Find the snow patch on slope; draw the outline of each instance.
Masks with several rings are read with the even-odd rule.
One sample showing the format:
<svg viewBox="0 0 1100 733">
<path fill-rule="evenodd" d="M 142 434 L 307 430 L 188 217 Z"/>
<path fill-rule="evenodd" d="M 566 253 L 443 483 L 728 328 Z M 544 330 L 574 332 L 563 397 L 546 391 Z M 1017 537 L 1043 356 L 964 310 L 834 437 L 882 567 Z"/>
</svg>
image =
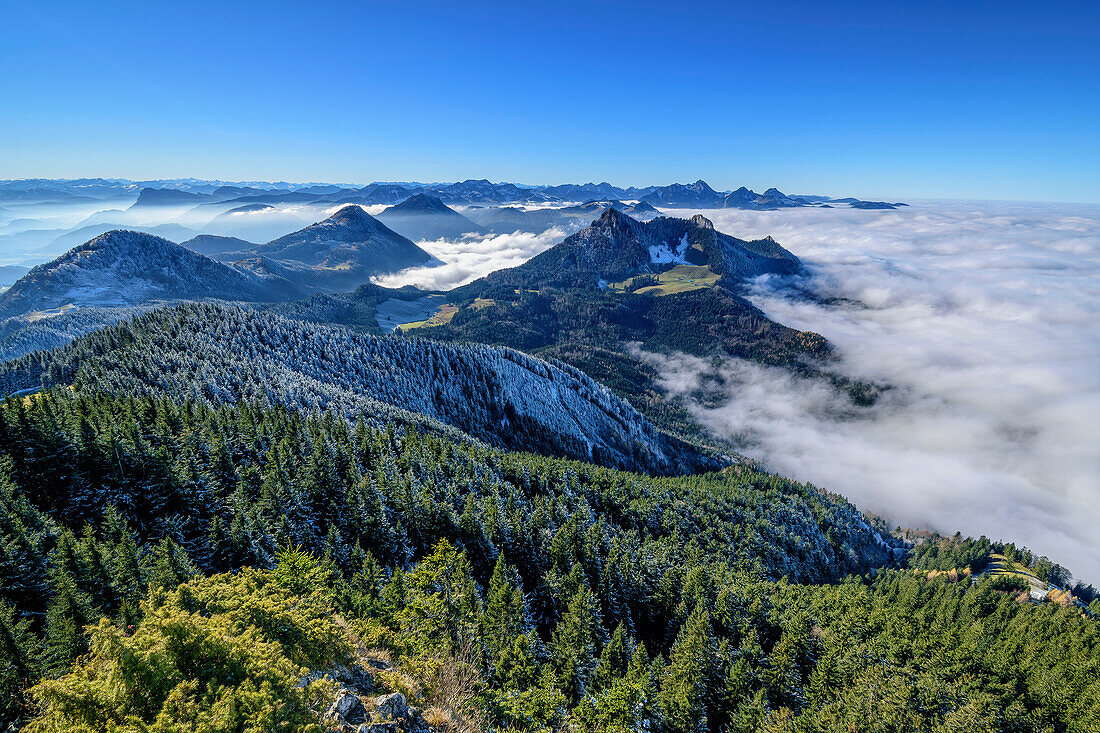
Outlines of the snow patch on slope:
<svg viewBox="0 0 1100 733">
<path fill-rule="evenodd" d="M 651 262 L 655 264 L 689 264 L 686 258 L 686 254 L 690 245 L 685 232 L 675 249 L 671 249 L 667 243 L 662 243 L 648 248 L 649 250 Z"/>
</svg>

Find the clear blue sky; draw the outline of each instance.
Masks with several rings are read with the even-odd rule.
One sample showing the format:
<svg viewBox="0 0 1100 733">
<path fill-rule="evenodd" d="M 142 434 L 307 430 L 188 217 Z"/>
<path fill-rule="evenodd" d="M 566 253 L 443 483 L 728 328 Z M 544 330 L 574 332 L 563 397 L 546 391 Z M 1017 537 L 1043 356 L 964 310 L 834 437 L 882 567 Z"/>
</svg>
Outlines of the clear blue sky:
<svg viewBox="0 0 1100 733">
<path fill-rule="evenodd" d="M 777 186 L 786 192 L 883 197 L 944 197 L 1100 201 L 1100 2 L 713 2 L 384 2 L 8 2 L 0 5 L 0 178 L 101 176 L 134 178 L 183 177 L 308 181 L 451 180 L 473 177 L 536 183 L 606 180 L 625 186 L 705 179 L 717 188 Z"/>
</svg>

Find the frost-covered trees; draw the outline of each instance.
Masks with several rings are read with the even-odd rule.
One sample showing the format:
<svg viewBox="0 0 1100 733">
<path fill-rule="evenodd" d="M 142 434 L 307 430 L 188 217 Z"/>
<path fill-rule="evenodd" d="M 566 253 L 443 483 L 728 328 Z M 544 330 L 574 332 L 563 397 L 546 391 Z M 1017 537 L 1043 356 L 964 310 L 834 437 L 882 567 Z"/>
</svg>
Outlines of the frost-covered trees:
<svg viewBox="0 0 1100 733">
<path fill-rule="evenodd" d="M 576 369 L 498 347 L 444 344 L 416 339 L 380 338 L 227 306 L 187 305 L 159 310 L 89 335 L 53 352 L 32 354 L 2 367 L 0 387 L 8 393 L 42 384 L 59 384 L 120 394 L 153 394 L 213 401 L 255 400 L 294 407 L 306 412 L 334 410 L 352 421 L 364 416 L 377 427 L 392 421 L 460 435 L 467 434 L 492 445 L 582 459 L 609 466 L 658 473 L 677 473 L 720 464 L 689 445 L 662 433 L 626 403 Z"/>
</svg>

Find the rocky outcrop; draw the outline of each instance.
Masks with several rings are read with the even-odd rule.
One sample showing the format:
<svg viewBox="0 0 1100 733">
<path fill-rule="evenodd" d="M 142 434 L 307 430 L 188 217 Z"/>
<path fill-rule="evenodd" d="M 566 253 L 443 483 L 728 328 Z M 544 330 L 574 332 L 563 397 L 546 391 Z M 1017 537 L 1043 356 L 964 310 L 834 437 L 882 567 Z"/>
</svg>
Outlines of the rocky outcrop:
<svg viewBox="0 0 1100 733">
<path fill-rule="evenodd" d="M 419 709 L 409 706 L 404 695 L 400 693 L 391 693 L 371 698 L 365 697 L 353 690 L 341 687 L 332 704 L 322 719 L 322 723 L 344 733 L 430 733 L 433 729 L 424 723 Z"/>
</svg>

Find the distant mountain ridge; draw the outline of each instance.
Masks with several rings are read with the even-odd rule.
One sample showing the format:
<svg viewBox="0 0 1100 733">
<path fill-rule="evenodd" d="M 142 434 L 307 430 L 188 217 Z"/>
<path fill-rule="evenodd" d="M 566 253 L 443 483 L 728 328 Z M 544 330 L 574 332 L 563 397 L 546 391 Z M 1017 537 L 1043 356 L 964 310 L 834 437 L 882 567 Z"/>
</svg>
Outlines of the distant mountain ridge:
<svg viewBox="0 0 1100 733">
<path fill-rule="evenodd" d="M 278 204 L 291 203 L 394 205 L 420 194 L 436 197 L 445 204 L 476 205 L 571 203 L 596 200 L 644 201 L 657 206 L 676 207 L 777 209 L 789 207 L 870 204 L 855 208 L 892 208 L 903 204 L 823 196 L 793 197 L 769 187 L 762 195 L 743 187 L 735 190 L 717 191 L 701 180 L 691 184 L 675 183 L 663 186 L 619 187 L 606 182 L 530 186 L 484 179 L 469 179 L 453 183 L 379 182 L 363 186 L 245 182 L 230 183 L 190 179 L 141 182 L 97 179 L 70 181 L 36 179 L 0 181 L 0 201 L 62 200 L 67 201 L 115 200 L 139 196 L 134 205 L 139 208 L 194 203 Z"/>
<path fill-rule="evenodd" d="M 256 245 L 250 242 L 236 237 L 202 234 L 180 243 L 184 247 L 201 254 L 208 256 L 225 252 L 244 250 Z"/>
<path fill-rule="evenodd" d="M 438 197 L 423 193 L 418 193 L 382 211 L 376 218 L 395 231 L 415 241 L 457 238 L 464 234 L 481 232 L 480 227 L 471 220 L 447 206 Z"/>
</svg>

